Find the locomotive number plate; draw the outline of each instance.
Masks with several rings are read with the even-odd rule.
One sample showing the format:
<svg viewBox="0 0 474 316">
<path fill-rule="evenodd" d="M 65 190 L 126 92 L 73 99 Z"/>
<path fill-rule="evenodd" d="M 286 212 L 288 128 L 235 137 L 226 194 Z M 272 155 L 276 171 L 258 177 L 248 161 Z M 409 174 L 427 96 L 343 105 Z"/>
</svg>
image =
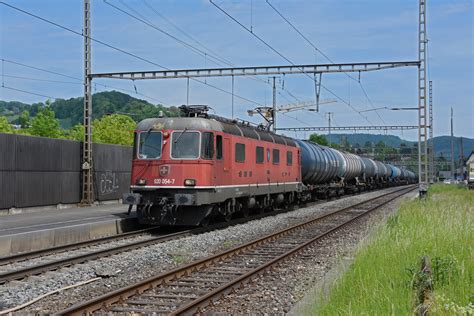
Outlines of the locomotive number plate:
<svg viewBox="0 0 474 316">
<path fill-rule="evenodd" d="M 171 185 L 175 183 L 175 179 L 163 178 L 157 178 L 155 179 L 154 180 L 154 184 L 166 184 L 164 185 L 168 184 L 172 184 Z"/>
</svg>

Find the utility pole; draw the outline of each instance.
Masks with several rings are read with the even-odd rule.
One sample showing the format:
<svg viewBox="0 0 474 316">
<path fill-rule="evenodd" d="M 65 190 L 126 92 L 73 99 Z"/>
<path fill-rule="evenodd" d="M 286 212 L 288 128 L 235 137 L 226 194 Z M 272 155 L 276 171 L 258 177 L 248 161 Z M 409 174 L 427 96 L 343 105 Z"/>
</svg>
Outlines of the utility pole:
<svg viewBox="0 0 474 316">
<path fill-rule="evenodd" d="M 459 157 L 459 163 L 461 179 L 464 180 L 464 165 L 465 167 L 464 161 L 463 144 L 463 137 L 460 137 Z"/>
<path fill-rule="evenodd" d="M 81 205 L 90 205 L 94 202 L 93 192 L 92 169 L 93 165 L 92 156 L 92 130 L 91 126 L 92 114 L 92 99 L 91 88 L 92 84 L 91 69 L 91 36 L 90 13 L 90 0 L 84 0 L 84 26 L 83 30 L 84 42 L 84 122 L 84 135 L 82 163 L 82 194 Z"/>
<path fill-rule="evenodd" d="M 232 92 L 231 108 L 231 112 L 232 116 L 231 114 L 232 119 L 234 119 L 234 76 L 232 76 L 232 89 L 231 94 Z"/>
<path fill-rule="evenodd" d="M 331 116 L 333 113 L 334 112 L 330 112 L 326 113 L 328 114 L 328 138 L 329 146 L 331 146 Z"/>
<path fill-rule="evenodd" d="M 419 62 L 420 62 L 418 70 L 418 123 L 419 127 L 418 138 L 418 164 L 419 186 L 419 193 L 420 197 L 425 196 L 428 188 L 428 146 L 427 137 L 428 139 L 427 130 L 427 96 L 426 75 L 427 77 L 426 60 L 427 55 L 426 52 L 427 45 L 426 22 L 426 0 L 419 0 L 419 26 L 418 49 Z"/>
<path fill-rule="evenodd" d="M 273 102 L 272 111 L 272 115 L 273 127 L 272 125 L 273 132 L 276 132 L 276 111 L 277 113 L 276 104 L 276 76 L 273 76 Z"/>
<path fill-rule="evenodd" d="M 430 79 L 429 84 L 429 154 L 429 173 L 430 175 L 429 179 L 430 183 L 434 183 L 436 176 L 434 168 L 434 143 L 433 132 L 434 134 L 433 125 L 433 112 L 432 91 L 432 82 Z"/>
<path fill-rule="evenodd" d="M 453 126 L 453 109 L 451 106 L 451 179 L 454 179 L 454 143 Z"/>
<path fill-rule="evenodd" d="M 187 84 L 186 95 L 186 105 L 189 106 L 189 87 L 190 89 L 189 84 L 190 84 L 189 80 L 190 80 L 188 76 L 187 80 Z"/>
</svg>

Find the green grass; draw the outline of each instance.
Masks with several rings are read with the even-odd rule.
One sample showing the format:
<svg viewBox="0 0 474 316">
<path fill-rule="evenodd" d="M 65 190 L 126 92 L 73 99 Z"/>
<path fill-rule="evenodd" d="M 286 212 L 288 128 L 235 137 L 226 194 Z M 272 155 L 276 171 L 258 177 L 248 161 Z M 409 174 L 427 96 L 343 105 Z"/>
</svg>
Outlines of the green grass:
<svg viewBox="0 0 474 316">
<path fill-rule="evenodd" d="M 336 283 L 328 297 L 319 299 L 323 306 L 314 306 L 312 311 L 313 315 L 412 315 L 418 302 L 414 287 L 422 256 L 428 256 L 431 261 L 433 273 L 434 302 L 430 310 L 436 315 L 474 315 L 474 192 L 454 186 L 435 185 L 430 188 L 427 200 L 406 202 L 401 205 L 398 213 L 389 219 L 387 223 L 377 231 L 372 241 L 358 251 L 354 262 Z"/>
</svg>

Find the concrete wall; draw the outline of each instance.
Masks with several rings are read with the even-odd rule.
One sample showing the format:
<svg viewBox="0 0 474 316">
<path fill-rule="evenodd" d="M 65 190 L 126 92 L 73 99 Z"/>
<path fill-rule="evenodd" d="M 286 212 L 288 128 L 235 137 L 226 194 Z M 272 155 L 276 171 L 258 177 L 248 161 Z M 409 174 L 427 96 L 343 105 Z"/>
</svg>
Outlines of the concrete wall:
<svg viewBox="0 0 474 316">
<path fill-rule="evenodd" d="M 74 141 L 8 134 L 0 134 L 0 209 L 18 208 L 60 204 L 80 203 L 81 193 L 81 143 Z M 94 184 L 96 200 L 108 200 L 121 198 L 122 194 L 128 191 L 130 176 L 132 151 L 132 147 L 102 144 L 94 144 L 93 150 L 94 168 Z"/>
</svg>

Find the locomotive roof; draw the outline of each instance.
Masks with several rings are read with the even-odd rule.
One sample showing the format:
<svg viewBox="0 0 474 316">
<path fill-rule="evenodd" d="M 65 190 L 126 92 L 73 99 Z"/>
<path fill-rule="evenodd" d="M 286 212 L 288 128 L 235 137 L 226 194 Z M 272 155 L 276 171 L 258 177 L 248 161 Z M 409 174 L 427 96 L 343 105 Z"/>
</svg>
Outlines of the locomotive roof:
<svg viewBox="0 0 474 316">
<path fill-rule="evenodd" d="M 222 132 L 239 136 L 241 136 L 295 147 L 297 146 L 293 139 L 267 131 L 257 130 L 256 128 L 249 126 L 244 126 L 236 123 L 220 121 L 212 118 L 192 117 L 167 117 L 165 118 L 148 118 L 138 123 L 137 130 L 160 130 L 164 129 L 179 130 L 204 130 Z"/>
</svg>

